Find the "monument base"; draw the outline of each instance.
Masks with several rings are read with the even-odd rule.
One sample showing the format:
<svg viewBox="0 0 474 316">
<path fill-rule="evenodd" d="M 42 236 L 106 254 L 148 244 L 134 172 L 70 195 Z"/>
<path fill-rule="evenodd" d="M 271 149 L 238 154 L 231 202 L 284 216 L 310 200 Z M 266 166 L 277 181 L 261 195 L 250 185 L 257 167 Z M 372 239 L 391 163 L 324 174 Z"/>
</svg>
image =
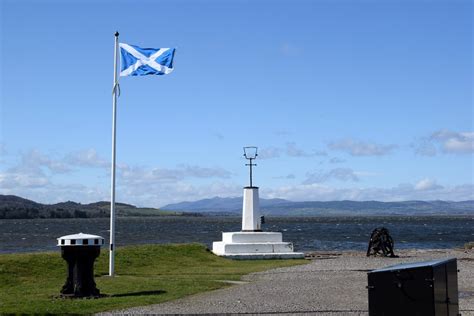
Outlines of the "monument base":
<svg viewBox="0 0 474 316">
<path fill-rule="evenodd" d="M 237 259 L 279 259 L 304 258 L 304 253 L 294 252 L 292 243 L 282 241 L 282 233 L 276 232 L 224 232 L 222 241 L 217 242 L 213 242 L 213 247 L 212 251 L 215 255 Z"/>
</svg>

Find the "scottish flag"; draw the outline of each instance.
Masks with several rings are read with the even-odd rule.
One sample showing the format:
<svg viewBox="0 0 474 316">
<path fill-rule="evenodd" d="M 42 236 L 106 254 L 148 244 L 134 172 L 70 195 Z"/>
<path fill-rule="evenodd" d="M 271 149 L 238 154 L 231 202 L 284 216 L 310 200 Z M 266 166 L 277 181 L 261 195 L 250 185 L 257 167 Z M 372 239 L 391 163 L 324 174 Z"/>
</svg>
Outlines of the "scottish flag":
<svg viewBox="0 0 474 316">
<path fill-rule="evenodd" d="M 120 43 L 121 61 L 121 69 L 120 76 L 131 76 L 154 75 L 163 75 L 171 73 L 173 70 L 173 60 L 175 49 L 173 48 L 161 48 L 157 49 L 149 48 L 141 48 L 136 46 L 123 43 Z"/>
</svg>

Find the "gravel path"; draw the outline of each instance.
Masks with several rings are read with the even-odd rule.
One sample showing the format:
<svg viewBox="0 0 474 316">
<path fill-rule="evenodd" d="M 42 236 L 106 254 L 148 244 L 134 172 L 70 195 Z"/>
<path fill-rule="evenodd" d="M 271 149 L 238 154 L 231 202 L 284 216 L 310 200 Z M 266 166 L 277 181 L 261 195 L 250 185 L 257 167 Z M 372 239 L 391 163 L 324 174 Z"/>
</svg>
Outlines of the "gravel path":
<svg viewBox="0 0 474 316">
<path fill-rule="evenodd" d="M 474 251 L 454 250 L 408 250 L 396 252 L 401 258 L 366 258 L 364 253 L 346 252 L 319 252 L 311 253 L 314 257 L 308 265 L 276 269 L 264 272 L 255 273 L 245 276 L 239 284 L 228 288 L 208 292 L 161 304 L 133 308 L 104 314 L 102 315 L 119 314 L 238 314 L 289 315 L 368 315 L 367 278 L 367 271 L 399 263 L 422 261 L 438 258 L 456 257 L 458 261 L 458 277 L 460 297 L 459 307 L 462 315 L 474 315 Z"/>
</svg>

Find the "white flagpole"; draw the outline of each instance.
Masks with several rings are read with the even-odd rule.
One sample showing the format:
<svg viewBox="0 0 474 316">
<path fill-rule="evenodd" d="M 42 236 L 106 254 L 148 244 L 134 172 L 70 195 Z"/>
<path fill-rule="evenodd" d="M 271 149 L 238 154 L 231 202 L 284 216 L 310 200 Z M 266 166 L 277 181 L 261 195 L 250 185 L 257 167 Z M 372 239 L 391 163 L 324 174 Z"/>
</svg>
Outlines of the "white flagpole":
<svg viewBox="0 0 474 316">
<path fill-rule="evenodd" d="M 111 201 L 110 224 L 110 241 L 109 264 L 109 276 L 114 276 L 114 262 L 115 240 L 115 175 L 116 153 L 116 127 L 117 105 L 118 81 L 117 67 L 118 55 L 118 38 L 119 34 L 117 31 L 115 34 L 114 59 L 114 74 L 113 97 L 113 103 L 112 126 L 112 153 L 111 176 Z"/>
</svg>

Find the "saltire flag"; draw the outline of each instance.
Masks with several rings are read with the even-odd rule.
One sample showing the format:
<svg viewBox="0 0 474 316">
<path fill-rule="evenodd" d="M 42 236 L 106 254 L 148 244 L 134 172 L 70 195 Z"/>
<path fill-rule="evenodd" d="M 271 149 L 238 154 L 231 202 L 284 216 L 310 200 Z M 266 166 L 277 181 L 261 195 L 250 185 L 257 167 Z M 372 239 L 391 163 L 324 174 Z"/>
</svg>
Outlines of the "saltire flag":
<svg viewBox="0 0 474 316">
<path fill-rule="evenodd" d="M 173 59 L 175 52 L 175 48 L 160 48 L 156 49 L 152 48 L 141 48 L 137 46 L 123 43 L 119 44 L 121 56 L 121 69 L 120 76 L 131 76 L 154 75 L 165 75 L 171 73 L 173 70 Z"/>
</svg>

